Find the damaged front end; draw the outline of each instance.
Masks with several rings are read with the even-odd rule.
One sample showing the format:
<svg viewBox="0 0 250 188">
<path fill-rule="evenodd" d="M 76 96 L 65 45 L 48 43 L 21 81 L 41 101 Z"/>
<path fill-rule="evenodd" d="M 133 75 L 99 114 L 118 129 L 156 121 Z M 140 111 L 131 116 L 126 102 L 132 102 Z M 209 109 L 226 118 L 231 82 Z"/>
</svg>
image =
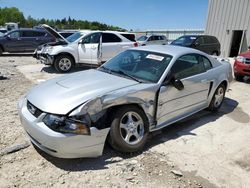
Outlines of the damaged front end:
<svg viewBox="0 0 250 188">
<path fill-rule="evenodd" d="M 131 87 L 129 92 L 125 89 L 120 89 L 122 90 L 115 91 L 89 101 L 77 107 L 74 111 L 70 113 L 70 116 L 87 114 L 90 118 L 91 122 L 91 127 L 95 127 L 98 129 L 102 129 L 109 128 L 112 122 L 112 118 L 114 114 L 118 109 L 120 107 L 126 105 L 136 105 L 144 111 L 146 116 L 147 116 L 150 128 L 154 128 L 156 123 L 155 117 L 156 111 L 156 93 L 158 89 L 158 86 L 154 84 L 142 84 L 139 86 Z"/>
</svg>

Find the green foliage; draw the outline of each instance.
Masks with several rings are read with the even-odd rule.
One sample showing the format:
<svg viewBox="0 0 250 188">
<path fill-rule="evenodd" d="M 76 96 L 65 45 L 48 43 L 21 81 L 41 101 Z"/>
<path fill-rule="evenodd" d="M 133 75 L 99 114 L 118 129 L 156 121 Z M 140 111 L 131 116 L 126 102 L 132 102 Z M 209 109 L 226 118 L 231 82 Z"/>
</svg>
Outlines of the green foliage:
<svg viewBox="0 0 250 188">
<path fill-rule="evenodd" d="M 19 9 L 14 7 L 8 8 L 1 8 L 0 6 L 0 26 L 5 24 L 7 22 L 14 22 L 19 23 L 20 28 L 21 27 L 31 27 L 29 28 L 42 24 L 47 24 L 55 28 L 62 29 L 81 29 L 102 30 L 115 30 L 124 31 L 126 30 L 119 27 L 110 25 L 108 25 L 103 23 L 97 22 L 90 22 L 86 20 L 77 20 L 71 18 L 71 17 L 60 19 L 62 20 L 56 19 L 57 20 L 41 18 L 43 19 L 35 19 L 30 16 L 29 15 L 26 19 L 23 14 Z"/>
</svg>

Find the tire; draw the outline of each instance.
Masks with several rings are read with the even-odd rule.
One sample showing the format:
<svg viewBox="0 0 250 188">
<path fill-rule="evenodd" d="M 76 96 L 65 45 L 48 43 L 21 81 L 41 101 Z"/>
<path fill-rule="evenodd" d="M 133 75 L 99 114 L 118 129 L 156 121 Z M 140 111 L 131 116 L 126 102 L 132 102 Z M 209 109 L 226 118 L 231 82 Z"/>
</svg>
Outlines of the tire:
<svg viewBox="0 0 250 188">
<path fill-rule="evenodd" d="M 218 111 L 222 104 L 225 96 L 225 92 L 226 88 L 224 84 L 220 84 L 216 90 L 214 94 L 212 99 L 208 108 L 209 111 Z"/>
<path fill-rule="evenodd" d="M 243 75 L 239 75 L 235 74 L 235 80 L 237 81 L 241 81 L 239 82 L 243 81 L 244 76 Z"/>
<path fill-rule="evenodd" d="M 131 152 L 135 152 L 139 151 L 143 149 L 145 144 L 146 144 L 149 132 L 149 124 L 147 118 L 145 114 L 141 109 L 136 106 L 125 106 L 118 109 L 114 115 L 113 118 L 111 125 L 109 137 L 109 142 L 110 144 L 114 149 L 124 153 Z"/>
<path fill-rule="evenodd" d="M 75 61 L 74 60 L 71 56 L 67 55 L 60 55 L 58 56 L 57 56 L 54 62 L 54 66 L 57 71 L 63 73 L 69 72 L 73 69 L 75 65 Z"/>
<path fill-rule="evenodd" d="M 2 55 L 3 51 L 0 45 L 0 57 Z"/>
</svg>

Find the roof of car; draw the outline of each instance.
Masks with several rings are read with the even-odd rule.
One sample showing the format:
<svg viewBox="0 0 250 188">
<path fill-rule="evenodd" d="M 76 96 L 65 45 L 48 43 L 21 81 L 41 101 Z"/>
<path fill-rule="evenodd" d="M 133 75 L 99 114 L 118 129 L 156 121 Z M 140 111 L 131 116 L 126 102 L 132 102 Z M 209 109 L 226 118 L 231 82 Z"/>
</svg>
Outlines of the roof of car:
<svg viewBox="0 0 250 188">
<path fill-rule="evenodd" d="M 204 36 L 213 37 L 215 36 L 207 35 L 198 35 L 192 34 L 194 35 L 184 35 L 180 37 L 199 37 Z"/>
<path fill-rule="evenodd" d="M 34 31 L 47 32 L 43 29 L 31 28 L 18 28 L 20 29 L 10 30 L 13 31 Z"/>
<path fill-rule="evenodd" d="M 159 53 L 166 54 L 174 56 L 177 56 L 190 53 L 195 53 L 204 54 L 204 53 L 195 49 L 186 47 L 171 45 L 151 45 L 147 46 L 143 46 L 134 48 L 132 49 L 139 50 L 155 52 Z"/>
</svg>

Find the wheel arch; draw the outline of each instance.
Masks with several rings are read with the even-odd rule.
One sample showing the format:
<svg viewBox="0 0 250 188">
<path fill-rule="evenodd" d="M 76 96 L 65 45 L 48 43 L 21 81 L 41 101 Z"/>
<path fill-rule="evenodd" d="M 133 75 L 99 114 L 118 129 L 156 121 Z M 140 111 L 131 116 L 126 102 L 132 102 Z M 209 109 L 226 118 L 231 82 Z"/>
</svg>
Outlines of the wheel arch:
<svg viewBox="0 0 250 188">
<path fill-rule="evenodd" d="M 120 108 L 127 106 L 133 106 L 139 108 L 144 114 L 147 119 L 147 120 L 150 126 L 150 118 L 143 107 L 140 104 L 136 103 L 129 103 L 127 104 L 120 104 L 112 106 L 109 107 L 103 110 L 104 112 L 100 118 L 94 123 L 94 126 L 99 129 L 109 128 L 111 126 L 112 118 L 114 114 Z"/>
<path fill-rule="evenodd" d="M 75 58 L 71 53 L 67 52 L 61 52 L 54 56 L 54 58 L 55 59 L 59 56 L 65 55 L 70 56 L 73 60 L 74 62 L 72 63 L 76 63 L 76 59 Z M 55 62 L 56 61 L 54 61 L 54 62 Z"/>
</svg>

